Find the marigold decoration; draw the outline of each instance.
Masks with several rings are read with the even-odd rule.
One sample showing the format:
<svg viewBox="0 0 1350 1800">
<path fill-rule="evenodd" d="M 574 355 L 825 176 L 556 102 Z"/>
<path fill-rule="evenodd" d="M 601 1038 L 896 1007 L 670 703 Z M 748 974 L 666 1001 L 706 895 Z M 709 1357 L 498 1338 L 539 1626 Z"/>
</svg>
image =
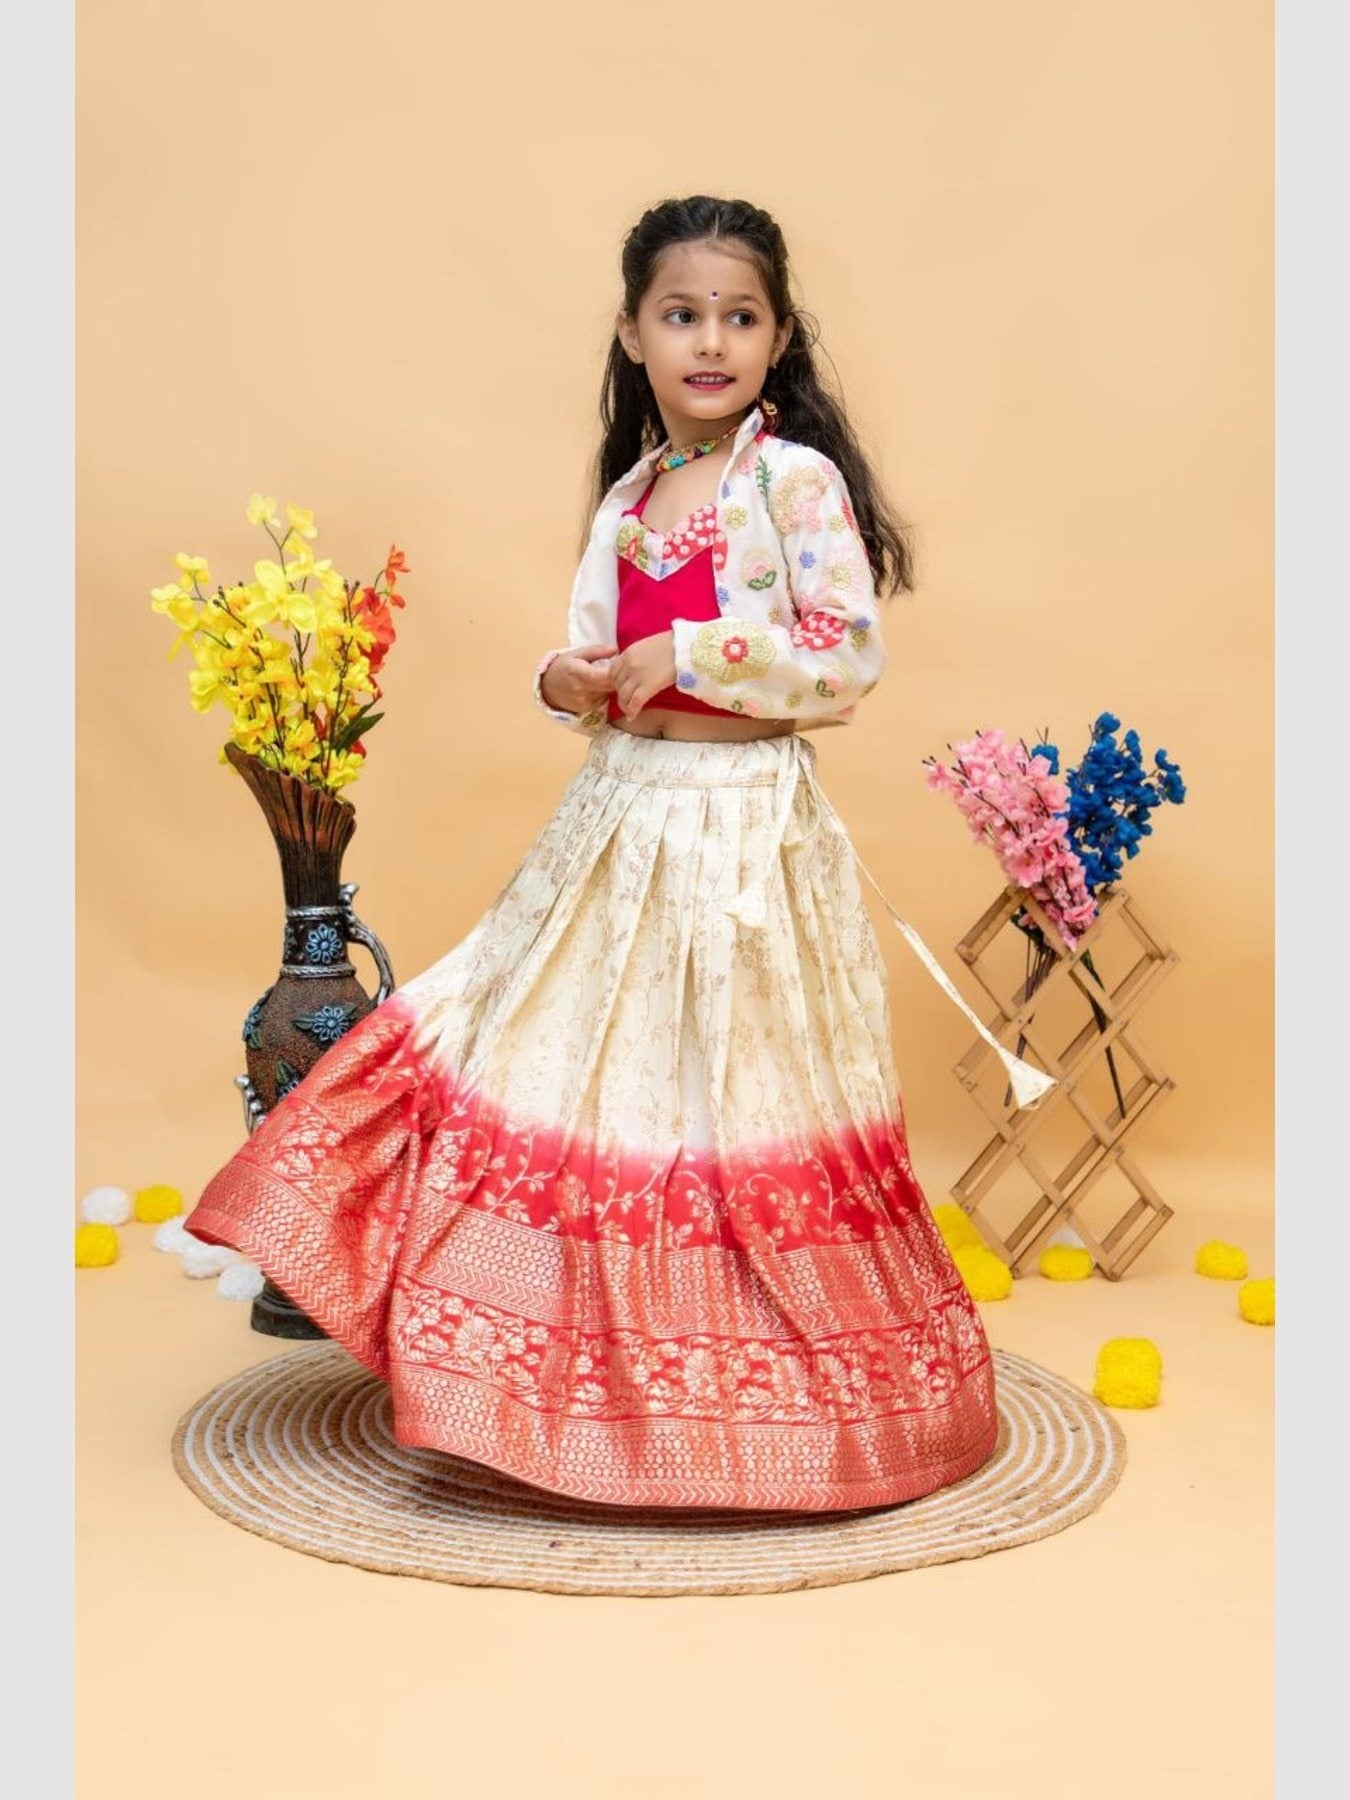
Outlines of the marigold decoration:
<svg viewBox="0 0 1350 1800">
<path fill-rule="evenodd" d="M 134 1218 L 139 1222 L 157 1224 L 183 1212 L 183 1197 L 181 1191 L 172 1186 L 157 1184 L 137 1190 L 133 1199 Z"/>
<path fill-rule="evenodd" d="M 1239 1316 L 1248 1323 L 1273 1326 L 1275 1319 L 1275 1286 L 1273 1278 L 1254 1278 L 1244 1282 L 1238 1292 Z"/>
<path fill-rule="evenodd" d="M 1128 1408 L 1146 1408 L 1159 1404 L 1163 1361 L 1160 1352 L 1153 1340 L 1137 1337 L 1118 1337 L 1107 1341 L 1097 1352 L 1093 1396 L 1109 1406 Z"/>
<path fill-rule="evenodd" d="M 179 628 L 169 658 L 188 643 L 196 666 L 189 672 L 190 704 L 201 713 L 220 703 L 230 712 L 232 743 L 264 765 L 334 793 L 358 778 L 365 753 L 364 736 L 384 715 L 373 710 L 383 692 L 376 676 L 397 636 L 392 609 L 406 604 L 395 588 L 399 575 L 410 572 L 403 552 L 393 545 L 374 585 L 344 578 L 328 558 L 316 559 L 311 541 L 317 536 L 313 511 L 288 503 L 286 527 L 275 515 L 276 500 L 254 493 L 245 509 L 250 523 L 264 527 L 276 553 L 254 563 L 253 580 L 207 590 L 212 580 L 206 559 L 180 552 L 175 558 L 180 578 L 152 591 L 151 610 L 165 615 Z"/>
<path fill-rule="evenodd" d="M 1248 1260 L 1245 1252 L 1239 1247 L 1221 1240 L 1208 1240 L 1197 1249 L 1194 1266 L 1196 1273 L 1210 1278 L 1224 1280 L 1241 1280 L 1248 1275 Z"/>
<path fill-rule="evenodd" d="M 982 1238 L 977 1228 L 964 1210 L 958 1204 L 947 1202 L 936 1205 L 931 1208 L 935 1223 L 949 1251 L 965 1246 L 984 1247 Z"/>
<path fill-rule="evenodd" d="M 1091 1252 L 1085 1248 L 1066 1245 L 1051 1245 L 1042 1250 L 1038 1263 L 1039 1273 L 1045 1278 L 1056 1281 L 1075 1281 L 1089 1278 L 1093 1271 L 1094 1264 Z"/>
<path fill-rule="evenodd" d="M 981 1243 L 977 1245 L 959 1245 L 953 1252 L 953 1260 L 972 1298 L 978 1301 L 995 1301 L 1007 1298 L 1011 1292 L 1013 1278 L 1009 1265 Z"/>
<path fill-rule="evenodd" d="M 114 1226 L 98 1223 L 84 1223 L 77 1226 L 75 1233 L 75 1264 L 76 1268 L 109 1266 L 117 1260 L 120 1252 L 118 1234 Z"/>
</svg>

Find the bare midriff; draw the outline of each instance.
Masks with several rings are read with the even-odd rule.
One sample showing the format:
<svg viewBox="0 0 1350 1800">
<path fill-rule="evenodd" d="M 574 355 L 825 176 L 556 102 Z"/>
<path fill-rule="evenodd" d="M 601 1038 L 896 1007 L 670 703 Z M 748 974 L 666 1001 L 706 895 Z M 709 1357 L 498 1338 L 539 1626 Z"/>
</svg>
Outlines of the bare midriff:
<svg viewBox="0 0 1350 1800">
<path fill-rule="evenodd" d="M 645 706 L 639 713 L 628 719 L 610 721 L 614 728 L 637 735 L 695 741 L 702 740 L 739 740 L 788 734 L 796 727 L 793 719 L 772 720 L 731 717 L 724 720 L 703 715 Z"/>
</svg>

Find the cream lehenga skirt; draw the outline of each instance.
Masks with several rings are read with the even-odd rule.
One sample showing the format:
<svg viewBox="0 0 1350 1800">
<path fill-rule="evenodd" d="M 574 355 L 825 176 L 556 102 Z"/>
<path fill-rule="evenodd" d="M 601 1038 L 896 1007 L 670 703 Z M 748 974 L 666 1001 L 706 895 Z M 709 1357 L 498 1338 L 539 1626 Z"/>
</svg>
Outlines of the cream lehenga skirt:
<svg viewBox="0 0 1350 1800">
<path fill-rule="evenodd" d="M 396 1438 L 477 1460 L 552 1491 L 617 1504 L 822 1511 L 900 1502 L 958 1481 L 991 1456 L 997 1435 L 993 1365 L 981 1320 L 936 1227 L 911 1165 L 891 1046 L 886 969 L 860 893 L 853 847 L 815 780 L 815 747 L 801 734 L 740 742 L 648 739 L 605 725 L 521 864 L 468 936 L 333 1044 L 208 1184 L 186 1225 L 197 1237 L 238 1247 L 389 1388 Z"/>
</svg>

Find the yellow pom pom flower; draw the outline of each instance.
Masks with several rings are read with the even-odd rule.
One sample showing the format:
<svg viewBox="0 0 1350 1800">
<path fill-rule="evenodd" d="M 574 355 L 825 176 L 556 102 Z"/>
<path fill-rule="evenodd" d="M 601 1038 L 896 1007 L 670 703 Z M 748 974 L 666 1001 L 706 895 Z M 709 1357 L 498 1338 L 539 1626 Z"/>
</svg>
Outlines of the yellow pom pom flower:
<svg viewBox="0 0 1350 1800">
<path fill-rule="evenodd" d="M 171 1186 L 161 1184 L 149 1186 L 136 1191 L 133 1201 L 133 1212 L 136 1220 L 147 1223 L 160 1223 L 183 1212 L 183 1197 L 181 1191 Z"/>
<path fill-rule="evenodd" d="M 1259 1325 L 1273 1325 L 1275 1321 L 1274 1278 L 1254 1278 L 1244 1282 L 1238 1293 L 1239 1315 L 1247 1322 Z"/>
<path fill-rule="evenodd" d="M 1084 1247 L 1065 1245 L 1051 1245 L 1042 1250 L 1037 1264 L 1042 1277 L 1058 1281 L 1074 1281 L 1090 1278 L 1094 1265 L 1091 1252 Z"/>
<path fill-rule="evenodd" d="M 94 1223 L 85 1223 L 77 1226 L 75 1233 L 75 1264 L 76 1268 L 109 1266 L 117 1260 L 120 1248 L 117 1230 L 109 1225 Z"/>
<path fill-rule="evenodd" d="M 932 1207 L 933 1218 L 948 1249 L 953 1252 L 959 1246 L 983 1247 L 983 1241 L 977 1229 L 964 1210 L 956 1203 L 948 1202 Z"/>
<path fill-rule="evenodd" d="M 1006 1298 L 1011 1292 L 1013 1279 L 1010 1267 L 984 1245 L 957 1245 L 953 1253 L 953 1260 L 971 1295 L 976 1301 L 994 1301 Z"/>
<path fill-rule="evenodd" d="M 1096 1361 L 1093 1395 L 1105 1404 L 1116 1407 L 1143 1408 L 1159 1404 L 1162 1364 L 1160 1351 L 1153 1341 L 1145 1338 L 1119 1337 L 1107 1341 L 1099 1350 Z"/>
<path fill-rule="evenodd" d="M 1226 1280 L 1241 1280 L 1248 1275 L 1248 1260 L 1245 1252 L 1238 1246 L 1218 1239 L 1205 1242 L 1197 1249 L 1194 1266 L 1196 1273 L 1210 1278 Z"/>
</svg>

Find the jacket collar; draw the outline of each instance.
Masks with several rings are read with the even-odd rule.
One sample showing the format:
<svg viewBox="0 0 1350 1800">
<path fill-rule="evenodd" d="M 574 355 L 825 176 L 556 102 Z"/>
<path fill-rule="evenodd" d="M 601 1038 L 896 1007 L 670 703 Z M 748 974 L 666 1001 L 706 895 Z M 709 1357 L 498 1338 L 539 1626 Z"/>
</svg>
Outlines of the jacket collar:
<svg viewBox="0 0 1350 1800">
<path fill-rule="evenodd" d="M 671 448 L 671 439 L 667 437 L 638 460 L 629 471 L 614 484 L 611 494 L 640 481 L 643 485 L 653 471 L 659 458 Z M 755 403 L 737 429 L 727 466 L 729 467 L 762 426 L 763 416 L 761 408 Z"/>
</svg>

